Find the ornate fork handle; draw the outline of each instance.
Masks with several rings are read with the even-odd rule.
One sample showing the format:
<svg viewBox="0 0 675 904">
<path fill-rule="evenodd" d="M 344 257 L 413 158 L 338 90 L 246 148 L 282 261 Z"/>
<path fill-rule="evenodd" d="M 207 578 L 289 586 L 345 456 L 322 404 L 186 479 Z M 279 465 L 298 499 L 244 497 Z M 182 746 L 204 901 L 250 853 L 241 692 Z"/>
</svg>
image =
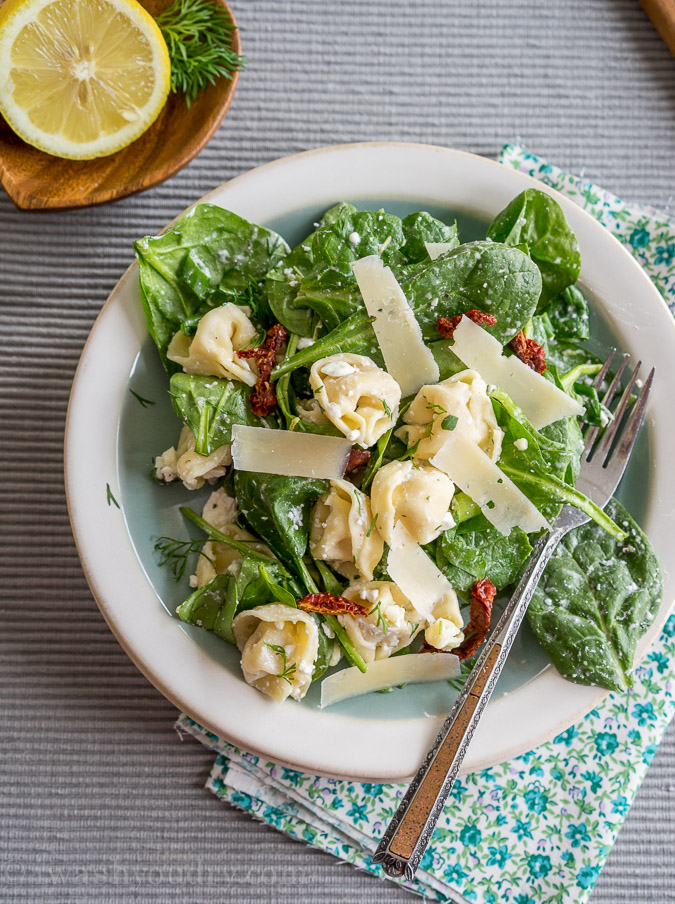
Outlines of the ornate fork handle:
<svg viewBox="0 0 675 904">
<path fill-rule="evenodd" d="M 560 540 L 569 531 L 586 517 L 569 519 L 559 518 L 554 527 L 537 542 L 525 572 L 490 638 L 486 643 L 469 677 L 443 725 L 433 745 L 409 787 L 387 829 L 373 858 L 373 863 L 381 863 L 386 873 L 393 877 L 403 876 L 412 879 L 428 844 L 478 723 L 496 684 L 536 586 L 547 563 Z"/>
</svg>

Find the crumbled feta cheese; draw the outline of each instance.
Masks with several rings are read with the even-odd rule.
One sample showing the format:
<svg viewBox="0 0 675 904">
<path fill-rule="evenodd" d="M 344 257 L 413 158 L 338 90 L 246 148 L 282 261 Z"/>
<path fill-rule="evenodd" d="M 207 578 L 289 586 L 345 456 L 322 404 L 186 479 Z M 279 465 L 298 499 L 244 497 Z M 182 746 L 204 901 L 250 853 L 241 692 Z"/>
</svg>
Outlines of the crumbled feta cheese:
<svg viewBox="0 0 675 904">
<path fill-rule="evenodd" d="M 349 375 L 355 373 L 355 367 L 347 361 L 329 361 L 322 366 L 321 370 L 324 375 L 332 377 L 340 377 Z"/>
</svg>

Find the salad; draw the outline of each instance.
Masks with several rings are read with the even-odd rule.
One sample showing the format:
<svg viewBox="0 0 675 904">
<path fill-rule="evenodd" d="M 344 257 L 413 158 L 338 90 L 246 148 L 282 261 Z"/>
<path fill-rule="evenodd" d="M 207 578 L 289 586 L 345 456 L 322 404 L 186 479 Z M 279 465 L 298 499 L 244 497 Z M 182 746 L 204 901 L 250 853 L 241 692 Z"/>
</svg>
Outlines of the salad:
<svg viewBox="0 0 675 904">
<path fill-rule="evenodd" d="M 574 487 L 583 447 L 581 423 L 605 426 L 611 417 L 591 384 L 602 362 L 589 348 L 589 304 L 576 285 L 581 265 L 578 243 L 556 201 L 543 191 L 528 188 L 495 217 L 483 241 L 461 242 L 457 228 L 420 211 L 401 218 L 383 211 L 363 211 L 344 201 L 329 209 L 300 245 L 290 250 L 281 236 L 214 205 L 198 204 L 162 235 L 135 242 L 147 326 L 168 375 L 169 393 L 181 426 L 174 447 L 155 451 L 154 480 L 195 490 L 212 486 L 204 505 L 180 511 L 204 532 L 203 543 L 162 536 L 155 545 L 161 560 L 181 576 L 189 553 L 196 558 L 178 617 L 238 646 L 244 680 L 275 700 L 299 699 L 320 679 L 323 704 L 405 683 L 461 677 L 486 637 L 495 598 L 512 590 L 538 536 L 568 503 L 588 513 L 590 521 L 566 536 L 550 562 L 528 610 L 529 625 L 556 667 L 568 680 L 620 690 L 630 685 L 636 644 L 656 616 L 661 596 L 661 571 L 648 539 L 616 499 L 602 510 Z"/>
</svg>

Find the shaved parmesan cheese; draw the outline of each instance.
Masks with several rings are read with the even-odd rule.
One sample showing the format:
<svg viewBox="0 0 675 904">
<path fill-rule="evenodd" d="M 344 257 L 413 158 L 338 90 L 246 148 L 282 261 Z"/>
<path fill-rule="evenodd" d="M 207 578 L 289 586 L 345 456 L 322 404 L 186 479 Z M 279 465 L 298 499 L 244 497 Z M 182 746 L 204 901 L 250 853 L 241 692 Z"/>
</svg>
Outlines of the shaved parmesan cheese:
<svg viewBox="0 0 675 904">
<path fill-rule="evenodd" d="M 440 653 L 420 653 L 397 656 L 372 662 L 364 674 L 356 667 L 347 668 L 325 678 L 321 685 L 321 708 L 349 698 L 399 685 L 452 679 L 460 674 L 459 659 L 454 654 Z"/>
<path fill-rule="evenodd" d="M 498 340 L 464 315 L 454 331 L 452 351 L 470 368 L 478 371 L 486 382 L 498 386 L 511 396 L 535 428 L 539 429 L 561 418 L 583 414 L 583 407 L 551 382 L 530 368 L 514 355 L 507 358 L 502 353 L 502 347 Z"/>
<path fill-rule="evenodd" d="M 432 560 L 412 538 L 401 522 L 397 522 L 393 532 L 392 543 L 387 560 L 387 570 L 391 578 L 413 605 L 415 609 L 429 621 L 433 620 L 432 608 L 447 592 L 454 593 L 453 587 Z"/>
<path fill-rule="evenodd" d="M 455 245 L 449 242 L 425 242 L 425 247 L 431 260 L 435 260 L 443 254 L 453 249 Z"/>
<path fill-rule="evenodd" d="M 289 431 L 234 425 L 232 433 L 233 440 L 231 452 L 235 469 L 240 470 L 291 476 L 339 480 L 343 477 L 352 445 L 345 439 L 317 434 L 305 434 Z"/>
<path fill-rule="evenodd" d="M 549 527 L 549 523 L 534 505 L 510 479 L 481 449 L 478 445 L 458 431 L 448 432 L 441 448 L 431 460 L 431 464 L 448 474 L 455 484 L 479 506 L 487 519 L 503 534 L 508 536 L 514 526 L 520 526 L 527 534 Z"/>
<path fill-rule="evenodd" d="M 416 393 L 423 385 L 436 383 L 439 379 L 439 370 L 432 353 L 423 340 L 421 329 L 401 288 L 389 267 L 384 267 L 382 260 L 374 254 L 352 263 L 352 267 L 368 313 L 374 318 L 373 327 L 388 371 L 398 384 L 404 397 Z"/>
</svg>

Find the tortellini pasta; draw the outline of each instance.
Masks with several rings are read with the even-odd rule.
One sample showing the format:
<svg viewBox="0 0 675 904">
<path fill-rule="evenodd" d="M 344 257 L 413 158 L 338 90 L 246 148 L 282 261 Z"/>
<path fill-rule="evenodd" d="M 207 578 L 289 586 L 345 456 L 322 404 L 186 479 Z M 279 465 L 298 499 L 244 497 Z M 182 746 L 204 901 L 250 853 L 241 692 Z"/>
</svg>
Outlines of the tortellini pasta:
<svg viewBox="0 0 675 904">
<path fill-rule="evenodd" d="M 384 547 L 383 540 L 373 525 L 373 518 L 369 498 L 347 480 L 331 480 L 329 491 L 318 500 L 314 509 L 310 529 L 310 551 L 315 558 L 325 561 L 348 579 L 362 578 L 372 580 L 374 570 L 383 555 Z"/>
<path fill-rule="evenodd" d="M 185 336 L 180 330 L 175 334 L 167 348 L 167 357 L 181 366 L 186 373 L 209 375 L 241 381 L 250 386 L 255 385 L 257 378 L 257 370 L 251 358 L 239 358 L 235 352 L 249 343 L 256 335 L 256 329 L 242 308 L 229 302 L 206 313 L 201 319 L 194 337 Z"/>
<path fill-rule="evenodd" d="M 281 703 L 288 697 L 299 700 L 305 695 L 310 685 L 319 644 L 318 625 L 312 615 L 282 603 L 270 603 L 240 612 L 233 620 L 232 628 L 237 646 L 241 652 L 241 667 L 246 682 Z"/>
<path fill-rule="evenodd" d="M 207 456 L 195 452 L 195 438 L 189 427 L 184 425 L 176 448 L 171 447 L 155 459 L 155 472 L 157 479 L 167 483 L 179 478 L 188 490 L 200 489 L 206 481 L 212 483 L 224 476 L 227 467 L 232 463 L 230 444 L 222 445 Z"/>
<path fill-rule="evenodd" d="M 464 639 L 463 628 L 463 621 L 460 610 L 458 598 L 454 590 L 448 590 L 433 607 L 433 621 L 425 628 L 425 640 L 427 644 L 438 650 L 448 651 L 458 647 Z"/>
<path fill-rule="evenodd" d="M 316 361 L 311 367 L 309 381 L 315 397 L 329 420 L 352 442 L 365 447 L 371 446 L 392 427 L 397 418 L 401 392 L 399 385 L 387 372 L 380 368 L 368 357 L 349 353 L 340 353 Z"/>
<path fill-rule="evenodd" d="M 209 524 L 236 540 L 247 542 L 252 550 L 269 553 L 268 548 L 245 529 L 236 524 L 237 506 L 236 500 L 227 494 L 223 487 L 211 493 L 203 508 L 202 516 Z M 197 561 L 195 574 L 190 577 L 191 587 L 201 587 L 210 582 L 219 574 L 238 569 L 242 554 L 228 545 L 209 539 L 204 545 Z"/>
<path fill-rule="evenodd" d="M 415 447 L 415 458 L 428 460 L 438 452 L 442 445 L 449 414 L 457 418 L 456 429 L 475 442 L 495 462 L 500 458 L 503 432 L 498 426 L 485 381 L 475 370 L 465 370 L 437 384 L 422 387 L 404 416 L 405 425 L 397 430 L 395 434 L 408 443 L 408 448 Z"/>
<path fill-rule="evenodd" d="M 310 399 L 297 399 L 296 404 L 298 415 L 304 420 L 317 425 L 323 425 L 329 423 L 328 419 L 325 414 L 320 404 L 314 397 Z"/>
<path fill-rule="evenodd" d="M 366 663 L 386 658 L 409 644 L 420 630 L 422 619 L 411 603 L 394 582 L 369 581 L 352 584 L 343 592 L 343 596 L 367 608 L 367 615 L 354 615 L 348 614 L 338 615 L 338 619 L 343 626 L 350 639 Z"/>
<path fill-rule="evenodd" d="M 422 545 L 432 542 L 441 532 L 453 526 L 454 522 L 448 510 L 454 493 L 454 484 L 446 474 L 429 465 L 423 464 L 416 466 L 410 461 L 392 461 L 377 472 L 371 485 L 371 507 L 376 520 L 376 528 L 388 546 L 395 546 L 394 531 L 395 525 L 400 522 L 415 541 Z"/>
</svg>

